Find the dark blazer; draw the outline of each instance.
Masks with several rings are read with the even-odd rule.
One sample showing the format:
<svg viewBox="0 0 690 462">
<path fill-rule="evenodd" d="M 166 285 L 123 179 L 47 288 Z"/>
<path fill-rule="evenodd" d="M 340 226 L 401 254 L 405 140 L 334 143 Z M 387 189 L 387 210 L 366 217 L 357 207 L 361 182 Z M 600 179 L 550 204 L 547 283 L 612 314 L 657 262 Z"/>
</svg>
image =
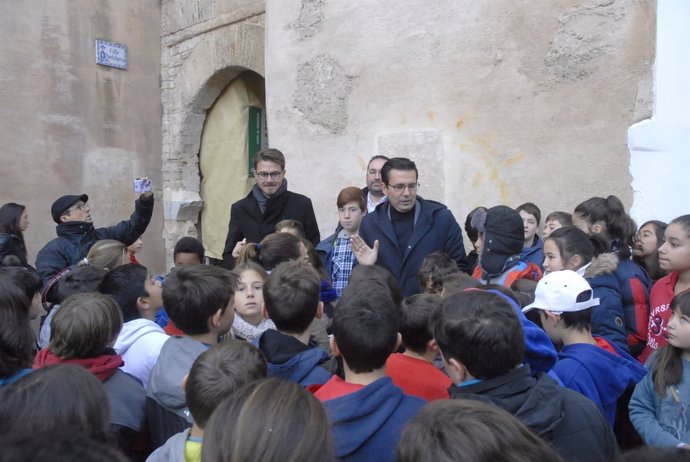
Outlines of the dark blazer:
<svg viewBox="0 0 690 462">
<path fill-rule="evenodd" d="M 360 235 L 369 246 L 373 246 L 374 240 L 379 240 L 379 249 L 377 263 L 390 271 L 398 281 L 404 297 L 421 292 L 416 276 L 418 270 L 426 256 L 435 251 L 442 251 L 448 254 L 458 265 L 460 271 L 466 272 L 468 267 L 460 227 L 449 209 L 444 205 L 435 201 L 425 200 L 417 195 L 417 206 L 421 207 L 411 236 L 406 249 L 400 249 L 389 215 L 390 202 L 377 206 L 376 210 L 363 218 L 360 230 Z"/>
<path fill-rule="evenodd" d="M 230 269 L 234 268 L 234 261 L 232 253 L 236 243 L 246 238 L 247 242 L 259 242 L 267 235 L 273 233 L 278 222 L 285 219 L 292 219 L 302 223 L 306 234 L 306 238 L 316 246 L 320 240 L 320 235 L 311 200 L 306 196 L 289 191 L 279 194 L 268 199 L 265 212 L 262 214 L 258 204 L 251 191 L 246 197 L 232 204 L 228 232 L 223 253 L 223 266 Z"/>
</svg>

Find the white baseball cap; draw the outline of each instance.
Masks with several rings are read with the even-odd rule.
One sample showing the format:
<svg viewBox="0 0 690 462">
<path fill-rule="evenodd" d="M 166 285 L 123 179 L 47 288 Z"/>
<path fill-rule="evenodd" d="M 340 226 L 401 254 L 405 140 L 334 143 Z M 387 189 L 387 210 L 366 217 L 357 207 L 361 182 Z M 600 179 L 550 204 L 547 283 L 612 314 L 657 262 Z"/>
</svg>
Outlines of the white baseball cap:
<svg viewBox="0 0 690 462">
<path fill-rule="evenodd" d="M 593 298 L 593 292 L 591 287 L 587 281 L 581 276 L 575 272 L 570 270 L 563 270 L 550 273 L 545 276 L 538 282 L 535 293 L 535 301 L 523 308 L 522 312 L 527 312 L 533 309 L 549 310 L 555 314 L 561 314 L 565 312 L 575 312 L 599 305 L 599 298 Z"/>
</svg>

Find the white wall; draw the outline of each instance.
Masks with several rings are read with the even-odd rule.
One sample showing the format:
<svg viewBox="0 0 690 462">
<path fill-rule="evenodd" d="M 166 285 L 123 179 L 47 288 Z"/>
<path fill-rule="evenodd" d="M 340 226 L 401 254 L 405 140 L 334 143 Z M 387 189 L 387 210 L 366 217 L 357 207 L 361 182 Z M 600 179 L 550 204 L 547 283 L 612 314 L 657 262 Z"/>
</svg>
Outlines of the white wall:
<svg viewBox="0 0 690 462">
<path fill-rule="evenodd" d="M 690 0 L 658 0 L 657 13 L 657 39 L 654 84 L 654 108 L 652 118 L 633 125 L 628 131 L 628 142 L 631 153 L 630 169 L 634 196 L 631 214 L 639 224 L 650 219 L 669 221 L 678 216 L 690 213 L 688 184 L 690 175 Z"/>
</svg>

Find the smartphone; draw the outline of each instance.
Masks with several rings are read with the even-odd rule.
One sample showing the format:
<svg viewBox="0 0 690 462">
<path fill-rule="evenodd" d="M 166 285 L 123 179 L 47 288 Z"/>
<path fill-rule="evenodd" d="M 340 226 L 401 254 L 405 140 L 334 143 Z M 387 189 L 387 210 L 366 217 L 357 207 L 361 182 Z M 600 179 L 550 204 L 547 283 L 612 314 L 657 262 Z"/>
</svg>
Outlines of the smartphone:
<svg viewBox="0 0 690 462">
<path fill-rule="evenodd" d="M 152 184 L 150 178 L 136 178 L 133 182 L 133 189 L 135 193 L 141 193 L 150 192 L 152 189 Z"/>
</svg>

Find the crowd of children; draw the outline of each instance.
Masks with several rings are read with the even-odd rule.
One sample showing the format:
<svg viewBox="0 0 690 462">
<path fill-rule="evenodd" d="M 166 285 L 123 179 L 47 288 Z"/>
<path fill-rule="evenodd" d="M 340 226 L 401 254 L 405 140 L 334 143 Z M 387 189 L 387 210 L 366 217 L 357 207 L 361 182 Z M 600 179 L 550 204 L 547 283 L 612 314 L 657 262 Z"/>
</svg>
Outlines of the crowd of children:
<svg viewBox="0 0 690 462">
<path fill-rule="evenodd" d="M 473 246 L 466 273 L 444 252 L 429 253 L 416 274 L 423 293 L 402 298 L 399 283 L 388 270 L 367 260 L 358 261 L 349 244 L 368 208 L 360 188 L 349 187 L 338 196 L 339 225 L 334 234 L 314 248 L 299 221 L 285 220 L 260 242 L 242 245 L 232 271 L 204 263 L 204 247 L 196 238 L 183 237 L 174 248 L 175 266 L 167 276 L 155 277 L 137 260 L 141 239 L 130 246 L 108 239 L 95 243 L 84 261 L 62 271 L 45 288 L 23 254 L 1 260 L 0 273 L 0 460 L 299 461 L 406 461 L 431 460 L 478 461 L 583 461 L 688 459 L 690 450 L 690 214 L 667 223 L 650 221 L 637 228 L 616 196 L 590 198 L 577 206 L 572 213 L 552 211 L 544 221 L 537 205 L 478 207 L 468 215 L 464 228 Z M 23 209 L 8 205 L 16 222 L 6 229 L 25 229 Z"/>
</svg>

